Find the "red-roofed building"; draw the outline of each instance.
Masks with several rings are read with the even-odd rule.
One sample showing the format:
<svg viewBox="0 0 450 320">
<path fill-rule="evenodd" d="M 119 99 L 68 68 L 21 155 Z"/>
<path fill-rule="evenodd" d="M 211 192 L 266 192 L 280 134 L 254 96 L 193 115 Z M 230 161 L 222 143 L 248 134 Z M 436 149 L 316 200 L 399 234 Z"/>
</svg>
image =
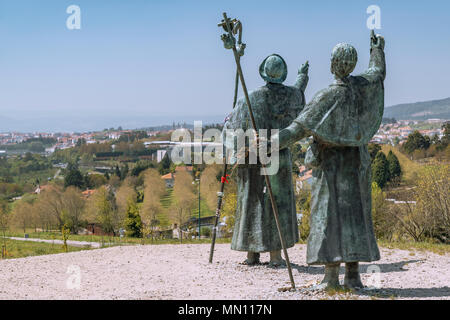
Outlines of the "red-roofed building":
<svg viewBox="0 0 450 320">
<path fill-rule="evenodd" d="M 89 189 L 84 191 L 83 190 L 82 195 L 87 198 L 88 198 L 93 195 L 96 191 L 97 190 Z"/>
<path fill-rule="evenodd" d="M 161 176 L 161 179 L 165 180 L 166 186 L 166 187 L 171 188 L 174 186 L 174 182 L 175 176 L 173 173 L 168 173 L 168 174 Z"/>
</svg>

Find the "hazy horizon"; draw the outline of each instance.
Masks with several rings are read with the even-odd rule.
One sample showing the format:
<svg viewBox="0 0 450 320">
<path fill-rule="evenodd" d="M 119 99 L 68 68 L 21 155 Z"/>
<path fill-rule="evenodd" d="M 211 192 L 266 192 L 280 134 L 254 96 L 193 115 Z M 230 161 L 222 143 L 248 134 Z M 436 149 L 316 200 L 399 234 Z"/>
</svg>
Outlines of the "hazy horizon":
<svg viewBox="0 0 450 320">
<path fill-rule="evenodd" d="M 109 116 L 105 118 L 103 114 L 96 114 L 81 116 L 75 114 L 58 117 L 50 112 L 42 114 L 38 111 L 33 113 L 28 110 L 23 116 L 24 120 L 20 120 L 0 115 L 0 132 L 22 132 L 26 133 L 41 132 L 47 132 L 51 133 L 62 132 L 78 132 L 101 131 L 107 128 L 118 128 L 119 126 L 125 129 L 136 129 L 168 125 L 186 122 L 192 126 L 194 121 L 203 121 L 203 124 L 222 123 L 227 115 L 196 115 L 180 117 L 181 116 L 165 116 L 155 117 L 150 115 L 125 116 Z M 405 104 L 420 102 L 425 101 L 412 101 Z M 386 106 L 385 108 L 394 107 L 392 106 Z M 442 100 L 440 98 L 431 100 Z"/>
</svg>

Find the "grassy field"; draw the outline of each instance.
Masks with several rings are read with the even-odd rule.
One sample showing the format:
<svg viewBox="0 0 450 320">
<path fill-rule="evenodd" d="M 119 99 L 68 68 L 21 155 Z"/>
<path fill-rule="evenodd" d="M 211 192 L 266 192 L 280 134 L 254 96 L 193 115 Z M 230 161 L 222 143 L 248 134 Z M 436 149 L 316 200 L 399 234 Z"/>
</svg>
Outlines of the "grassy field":
<svg viewBox="0 0 450 320">
<path fill-rule="evenodd" d="M 61 253 L 65 252 L 64 251 L 61 244 L 50 244 L 16 240 L 6 239 L 7 259 L 18 258 L 30 256 L 34 256 Z M 106 246 L 135 245 L 150 245 L 173 244 L 180 244 L 180 240 L 176 239 L 149 239 L 125 237 L 124 238 L 93 235 L 70 235 L 68 240 L 96 242 L 102 243 Z M 62 240 L 61 232 L 35 232 L 32 230 L 26 230 L 30 238 L 51 239 Z M 182 244 L 210 244 L 212 239 L 206 238 L 204 239 L 183 239 Z M 21 231 L 10 231 L 6 233 L 6 237 L 24 237 L 23 230 Z M 86 248 L 73 247 L 68 245 L 69 252 L 90 249 Z M 218 238 L 216 243 L 230 243 L 231 239 L 229 238 Z M 3 238 L 0 236 L 0 246 L 3 245 Z"/>
<path fill-rule="evenodd" d="M 167 194 L 161 198 L 161 204 L 164 209 L 166 209 L 166 212 L 162 212 L 159 216 L 158 214 L 158 219 L 160 220 L 162 225 L 169 225 L 169 224 L 167 216 L 167 211 L 173 203 L 174 199 L 173 198 L 173 190 L 174 189 L 171 188 L 167 189 Z M 201 217 L 209 216 L 214 215 L 214 211 L 209 208 L 205 200 L 201 198 L 200 199 L 200 211 Z M 198 216 L 198 197 L 197 199 L 191 213 L 193 218 L 197 218 Z"/>
<path fill-rule="evenodd" d="M 122 238 L 109 236 L 89 235 L 74 235 L 70 234 L 68 240 L 94 242 L 103 243 L 106 245 L 137 244 L 177 244 L 181 242 L 177 239 L 156 239 L 124 237 Z M 36 238 L 54 240 L 52 239 L 62 240 L 61 232 L 36 232 L 30 229 L 26 231 L 30 238 Z M 209 243 L 212 241 L 208 238 L 203 239 L 183 239 L 183 243 Z M 23 231 L 13 230 L 12 232 L 11 230 L 5 233 L 7 237 L 24 237 Z M 224 238 L 218 238 L 216 243 L 226 243 L 230 242 L 230 239 Z"/>
<path fill-rule="evenodd" d="M 435 253 L 441 255 L 450 254 L 450 244 L 446 244 L 426 242 L 394 242 L 378 241 L 378 244 L 382 247 L 391 249 L 410 250 L 427 251 Z"/>
<path fill-rule="evenodd" d="M 44 255 L 60 253 L 64 252 L 62 245 L 58 244 L 53 244 L 33 242 L 24 241 L 16 240 L 6 239 L 6 259 L 23 258 L 21 257 Z M 72 247 L 68 246 L 68 251 L 70 252 L 84 250 L 84 248 Z M 3 239 L 0 238 L 0 245 L 3 246 Z"/>
<path fill-rule="evenodd" d="M 54 244 L 40 243 L 14 240 L 6 239 L 7 259 L 50 254 L 60 253 L 64 252 L 61 244 Z M 82 235 L 70 235 L 69 240 L 98 242 L 103 243 L 107 246 L 130 245 L 150 245 L 173 244 L 180 244 L 179 239 L 167 239 L 157 240 L 134 238 L 103 237 L 94 235 L 90 236 Z M 379 246 L 384 248 L 405 250 L 414 251 L 429 251 L 441 255 L 450 254 L 450 245 L 425 242 L 394 242 L 378 241 Z M 60 233 L 40 232 L 41 233 L 29 232 L 29 238 L 54 239 L 61 239 Z M 209 244 L 212 239 L 183 239 L 183 244 Z M 231 238 L 218 238 L 216 243 L 231 243 Z M 9 232 L 6 236 L 12 236 L 23 237 L 23 233 L 19 232 Z M 73 247 L 69 246 L 68 248 L 70 252 L 75 251 L 86 250 L 86 248 Z M 0 244 L 3 245 L 3 239 L 0 237 Z"/>
</svg>

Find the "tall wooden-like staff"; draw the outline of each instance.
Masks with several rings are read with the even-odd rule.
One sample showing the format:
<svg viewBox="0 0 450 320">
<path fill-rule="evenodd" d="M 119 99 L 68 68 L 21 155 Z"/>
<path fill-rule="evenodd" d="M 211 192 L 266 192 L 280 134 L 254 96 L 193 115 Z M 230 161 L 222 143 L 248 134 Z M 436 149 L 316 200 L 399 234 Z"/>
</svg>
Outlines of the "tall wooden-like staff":
<svg viewBox="0 0 450 320">
<path fill-rule="evenodd" d="M 217 194 L 218 198 L 217 206 L 215 216 L 215 221 L 212 234 L 212 239 L 209 258 L 209 263 L 212 263 L 213 259 L 215 245 L 217 233 L 218 225 L 220 219 L 222 203 L 223 202 L 224 190 L 225 185 L 227 182 L 227 177 L 228 167 L 225 154 L 224 161 L 223 174 L 221 178 L 221 185 L 220 190 Z M 238 35 L 239 59 L 244 54 L 245 44 L 242 43 L 242 26 L 239 20 L 234 19 L 229 23 L 233 24 L 232 33 Z M 238 91 L 239 83 L 239 74 L 236 70 L 235 82 L 235 86 L 233 104 L 233 108 L 234 110 L 237 100 Z M 226 27 L 223 23 L 218 25 L 221 26 L 227 31 Z"/>
<path fill-rule="evenodd" d="M 256 123 L 251 105 L 245 81 L 240 63 L 240 56 L 238 51 L 236 47 L 236 41 L 233 34 L 231 25 L 234 20 L 230 20 L 224 12 L 223 14 L 224 18 L 219 26 L 225 26 L 225 27 L 229 35 L 223 35 L 221 40 L 228 40 L 232 42 L 231 48 L 233 52 L 237 68 L 237 73 L 239 74 L 239 78 L 243 90 L 251 121 L 253 128 L 255 132 L 256 140 L 257 145 L 259 146 L 259 135 L 257 129 Z M 292 287 L 288 289 L 295 290 L 295 283 L 293 278 L 291 265 L 289 259 L 288 253 L 286 247 L 284 238 L 280 227 L 278 209 L 274 197 L 269 177 L 267 174 L 266 164 L 261 163 L 263 170 L 266 185 L 269 195 L 275 220 L 278 233 L 284 254 L 289 274 L 291 285 Z"/>
</svg>

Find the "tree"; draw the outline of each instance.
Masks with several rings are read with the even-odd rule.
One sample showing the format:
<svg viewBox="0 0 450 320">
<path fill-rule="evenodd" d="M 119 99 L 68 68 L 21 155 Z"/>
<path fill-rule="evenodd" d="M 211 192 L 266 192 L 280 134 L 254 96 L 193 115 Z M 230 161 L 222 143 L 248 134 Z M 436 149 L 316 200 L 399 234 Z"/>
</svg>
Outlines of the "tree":
<svg viewBox="0 0 450 320">
<path fill-rule="evenodd" d="M 57 225 L 60 230 L 64 223 L 63 220 L 63 212 L 64 208 L 63 197 L 63 192 L 60 186 L 54 185 L 48 185 L 46 190 L 42 191 L 38 197 L 37 201 L 35 204 L 37 210 L 37 214 L 41 223 L 43 230 L 45 226 L 46 230 L 51 226 Z"/>
<path fill-rule="evenodd" d="M 95 189 L 100 187 L 101 186 L 106 184 L 107 183 L 107 179 L 104 175 L 100 174 L 87 174 L 85 177 L 84 182 L 85 186 L 89 189 Z"/>
<path fill-rule="evenodd" d="M 294 143 L 290 148 L 291 153 L 292 157 L 292 170 L 297 176 L 299 173 L 299 169 L 298 165 L 304 163 L 304 161 L 306 153 L 303 149 L 301 144 L 299 143 Z"/>
<path fill-rule="evenodd" d="M 32 208 L 31 204 L 23 200 L 21 200 L 16 203 L 13 209 L 13 222 L 14 226 L 15 226 L 22 229 L 24 233 L 26 233 L 26 229 L 32 225 Z"/>
<path fill-rule="evenodd" d="M 9 207 L 7 201 L 0 200 L 0 230 L 2 234 L 3 238 L 3 241 L 1 253 L 2 258 L 4 257 L 6 250 L 6 231 L 7 231 L 9 227 L 10 221 Z"/>
<path fill-rule="evenodd" d="M 65 227 L 69 229 L 72 234 L 77 234 L 80 228 L 83 224 L 82 221 L 84 212 L 85 200 L 82 196 L 80 190 L 74 187 L 68 187 L 64 193 L 62 199 L 62 204 L 63 208 L 62 213 L 62 220 Z"/>
<path fill-rule="evenodd" d="M 390 211 L 397 220 L 401 229 L 415 241 L 420 242 L 424 240 L 427 234 L 432 228 L 432 220 L 419 210 L 417 206 L 409 201 L 404 201 L 406 202 L 392 205 L 392 209 Z M 412 199 L 414 196 L 414 192 L 410 191 L 408 195 L 408 199 Z"/>
<path fill-rule="evenodd" d="M 223 169 L 216 165 L 208 165 L 203 172 L 200 179 L 201 189 L 200 188 L 202 200 L 204 199 L 209 209 L 215 211 L 217 204 L 217 193 L 214 191 L 219 191 L 220 187 L 220 178 Z"/>
<path fill-rule="evenodd" d="M 195 204 L 196 197 L 193 191 L 193 187 L 192 183 L 193 181 L 192 177 L 189 173 L 184 171 L 181 171 L 176 174 L 174 188 L 173 190 L 174 202 L 170 210 L 170 220 L 179 227 L 180 233 L 180 242 L 182 242 L 182 228 L 188 221 L 191 216 L 191 211 Z"/>
<path fill-rule="evenodd" d="M 127 216 L 125 220 L 125 227 L 127 236 L 132 237 L 142 237 L 142 223 L 141 218 L 139 214 L 139 210 L 136 203 L 131 198 L 128 202 L 127 211 Z"/>
<path fill-rule="evenodd" d="M 409 154 L 410 154 L 416 150 L 420 149 L 424 150 L 428 149 L 431 143 L 431 141 L 429 137 L 428 136 L 424 137 L 420 132 L 416 130 L 408 136 L 407 140 L 403 145 L 403 149 Z"/>
<path fill-rule="evenodd" d="M 115 234 L 117 230 L 123 221 L 120 219 L 120 215 L 118 214 L 115 200 L 114 195 L 110 189 L 104 186 L 102 186 L 95 192 L 93 196 L 89 199 L 86 211 L 86 216 L 89 222 L 94 222 L 100 224 L 102 230 L 106 233 L 110 233 Z"/>
<path fill-rule="evenodd" d="M 70 186 L 73 186 L 81 189 L 84 185 L 84 179 L 82 175 L 77 166 L 73 164 L 69 164 L 67 168 L 67 174 L 65 175 L 64 186 L 66 188 Z"/>
<path fill-rule="evenodd" d="M 381 151 L 379 151 L 376 156 L 372 164 L 372 181 L 376 182 L 377 184 L 380 188 L 384 188 L 389 177 L 389 167 L 385 154 Z"/>
<path fill-rule="evenodd" d="M 449 122 L 445 122 L 442 126 L 443 131 L 444 129 L 444 134 L 441 140 L 441 143 L 446 147 L 450 142 L 450 120 Z"/>
<path fill-rule="evenodd" d="M 401 177 L 402 172 L 401 168 L 400 163 L 396 155 L 390 150 L 387 157 L 389 176 L 389 181 L 393 181 Z"/>
<path fill-rule="evenodd" d="M 300 238 L 305 242 L 309 236 L 310 230 L 310 225 L 311 203 L 311 191 L 309 187 L 304 189 L 300 189 L 296 195 L 296 203 L 297 207 L 301 212 L 301 218 L 299 228 Z"/>
<path fill-rule="evenodd" d="M 374 231 L 377 238 L 380 239 L 382 238 L 391 241 L 397 226 L 397 221 L 388 208 L 388 204 L 386 200 L 386 194 L 382 190 L 377 184 L 376 182 L 372 182 L 372 216 Z"/>
<path fill-rule="evenodd" d="M 235 181 L 233 179 L 229 179 L 229 184 L 226 184 L 225 189 L 222 207 L 221 214 L 226 225 L 224 229 L 229 235 L 233 232 L 235 223 L 235 217 L 237 201 L 237 189 Z"/>
<path fill-rule="evenodd" d="M 116 165 L 114 170 L 114 174 L 119 178 L 121 177 L 121 173 L 120 169 L 118 165 Z"/>
<path fill-rule="evenodd" d="M 147 169 L 144 174 L 144 194 L 142 210 L 142 218 L 144 222 L 149 228 L 152 239 L 154 234 L 155 228 L 159 225 L 168 223 L 164 219 L 162 214 L 164 210 L 160 202 L 161 198 L 166 192 L 165 182 L 161 178 L 157 171 L 154 169 Z"/>
<path fill-rule="evenodd" d="M 421 213 L 424 217 L 428 217 L 427 223 L 431 224 L 430 230 L 427 230 L 427 236 L 445 243 L 450 243 L 450 165 L 447 164 L 443 165 L 434 165 L 423 168 L 418 175 L 417 183 L 417 187 L 413 189 L 415 194 L 415 198 L 417 202 L 417 211 Z"/>
<path fill-rule="evenodd" d="M 133 186 L 131 185 L 129 179 L 128 181 L 128 177 L 117 190 L 115 196 L 118 215 L 122 221 L 126 218 L 128 207 L 128 203 L 130 200 L 134 202 L 136 202 L 137 198 L 137 193 Z"/>
<path fill-rule="evenodd" d="M 169 157 L 168 152 L 166 152 L 166 153 L 161 161 L 158 165 L 158 170 L 161 175 L 163 175 L 169 173 L 171 168 L 171 161 Z"/>
<path fill-rule="evenodd" d="M 381 151 L 381 145 L 372 143 L 368 145 L 368 151 L 372 161 L 373 162 L 375 158 L 379 151 Z"/>
<path fill-rule="evenodd" d="M 127 163 L 125 163 L 125 164 L 122 168 L 120 172 L 120 176 L 121 180 L 124 180 L 127 176 L 129 171 L 129 167 Z"/>
<path fill-rule="evenodd" d="M 141 173 L 142 172 L 149 168 L 154 168 L 155 166 L 155 164 L 153 162 L 149 161 L 138 161 L 131 171 L 131 175 L 136 177 L 140 175 Z"/>
</svg>

